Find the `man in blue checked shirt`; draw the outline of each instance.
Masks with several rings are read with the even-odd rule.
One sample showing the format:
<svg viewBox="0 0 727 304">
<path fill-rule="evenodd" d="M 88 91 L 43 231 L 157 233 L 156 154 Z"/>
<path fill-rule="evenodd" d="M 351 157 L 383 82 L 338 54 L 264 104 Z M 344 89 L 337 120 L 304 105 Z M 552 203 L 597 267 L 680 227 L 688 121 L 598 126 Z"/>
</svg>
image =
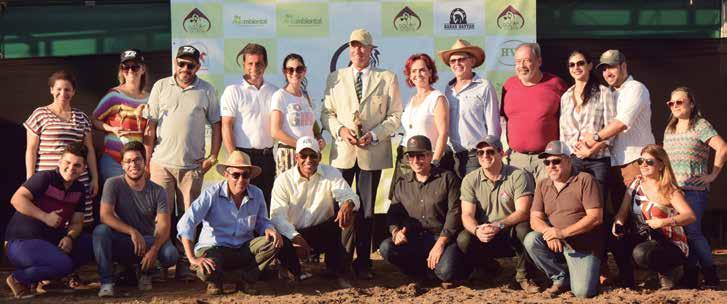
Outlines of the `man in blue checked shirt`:
<svg viewBox="0 0 727 304">
<path fill-rule="evenodd" d="M 236 288 L 244 293 L 253 294 L 258 292 L 252 287 L 258 279 L 262 270 L 276 257 L 286 241 L 276 230 L 268 218 L 263 193 L 258 187 L 250 184 L 250 180 L 261 174 L 261 168 L 251 164 L 249 156 L 242 151 L 233 151 L 227 161 L 217 165 L 218 172 L 225 177 L 225 181 L 207 188 L 192 204 L 177 224 L 178 233 L 191 266 L 201 280 L 208 283 L 207 293 L 211 295 L 222 294 L 222 273 L 234 269 L 242 269 L 242 279 Z M 196 228 L 200 221 L 203 225 L 197 244 L 192 249 Z"/>
</svg>

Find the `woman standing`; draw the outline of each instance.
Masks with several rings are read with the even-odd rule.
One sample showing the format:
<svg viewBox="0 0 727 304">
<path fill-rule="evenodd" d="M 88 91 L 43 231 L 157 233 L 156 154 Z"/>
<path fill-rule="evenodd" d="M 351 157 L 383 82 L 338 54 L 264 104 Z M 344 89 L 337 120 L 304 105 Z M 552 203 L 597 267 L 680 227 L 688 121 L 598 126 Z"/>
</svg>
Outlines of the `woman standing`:
<svg viewBox="0 0 727 304">
<path fill-rule="evenodd" d="M 697 287 L 697 265 L 701 266 L 705 287 L 718 287 L 720 282 L 712 256 L 711 248 L 701 230 L 701 220 L 708 203 L 707 198 L 710 184 L 717 178 L 727 158 L 727 146 L 722 138 L 707 120 L 702 117 L 693 94 L 688 87 L 678 87 L 671 93 L 671 97 L 667 104 L 671 111 L 671 116 L 664 134 L 664 148 L 671 159 L 677 184 L 684 192 L 685 197 L 696 216 L 696 221 L 685 227 L 689 245 L 691 249 L 683 280 L 684 286 L 692 288 Z M 711 172 L 709 170 L 709 158 L 710 148 L 715 150 L 716 154 Z"/>
<path fill-rule="evenodd" d="M 408 139 L 416 135 L 425 135 L 433 145 L 433 163 L 438 164 L 446 149 L 448 137 L 449 115 L 448 103 L 443 93 L 438 90 L 434 90 L 432 86 L 438 79 L 435 63 L 427 54 L 415 54 L 409 57 L 405 65 L 404 72 L 408 86 L 416 88 L 416 93 L 411 97 L 404 110 L 401 120 L 404 130 L 404 135 L 397 150 L 397 157 L 395 170 L 389 194 L 393 196 L 396 180 L 411 171 L 404 157 L 403 148 L 406 144 Z"/>
<path fill-rule="evenodd" d="M 677 185 L 669 159 L 664 149 L 657 145 L 651 144 L 643 148 L 638 162 L 641 174 L 630 185 L 612 227 L 612 234 L 619 238 L 624 237 L 623 228 L 630 216 L 633 224 L 631 231 L 626 240 L 630 245 L 632 257 L 638 266 L 658 273 L 661 289 L 671 289 L 675 286 L 673 270 L 685 263 L 689 248 L 684 226 L 694 222 L 696 217 Z"/>
<path fill-rule="evenodd" d="M 84 210 L 84 224 L 91 224 L 93 220 L 93 206 L 92 199 L 98 192 L 98 178 L 95 154 L 93 144 L 91 123 L 86 114 L 78 109 L 71 107 L 71 101 L 76 91 L 76 82 L 74 77 L 66 71 L 57 71 L 50 76 L 48 82 L 53 102 L 49 105 L 37 108 L 23 124 L 27 131 L 27 143 L 25 156 L 26 170 L 26 178 L 30 178 L 36 171 L 53 170 L 58 166 L 63 150 L 69 143 L 78 142 L 83 142 L 88 150 L 88 156 L 86 160 L 88 169 L 82 173 L 79 179 L 86 189 L 86 196 Z"/>
<path fill-rule="evenodd" d="M 106 95 L 102 98 L 93 113 L 93 124 L 96 129 L 105 133 L 103 154 L 99 161 L 99 170 L 101 184 L 110 177 L 121 175 L 123 171 L 120 162 L 121 157 L 120 153 L 125 143 L 132 141 L 142 141 L 143 132 L 148 121 L 143 118 L 142 112 L 148 100 L 148 94 L 144 89 L 146 85 L 146 67 L 144 63 L 144 58 L 138 49 L 130 49 L 121 53 L 120 62 L 117 73 L 119 85 L 110 89 Z"/>
<path fill-rule="evenodd" d="M 317 137 L 321 151 L 325 146 L 325 142 L 320 136 L 320 132 L 310 98 L 305 90 L 306 75 L 307 69 L 303 59 L 300 55 L 293 53 L 286 56 L 283 61 L 283 72 L 287 83 L 272 95 L 271 130 L 272 137 L 278 141 L 275 157 L 277 175 L 295 166 L 295 146 L 298 138 L 305 136 Z"/>
</svg>

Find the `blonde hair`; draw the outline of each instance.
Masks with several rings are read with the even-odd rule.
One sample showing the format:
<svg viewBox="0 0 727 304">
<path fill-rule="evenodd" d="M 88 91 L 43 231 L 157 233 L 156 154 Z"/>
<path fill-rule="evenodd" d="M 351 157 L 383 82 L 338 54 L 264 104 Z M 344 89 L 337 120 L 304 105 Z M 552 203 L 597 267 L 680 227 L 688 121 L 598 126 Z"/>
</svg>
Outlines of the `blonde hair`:
<svg viewBox="0 0 727 304">
<path fill-rule="evenodd" d="M 668 200 L 671 200 L 673 193 L 677 192 L 682 193 L 676 182 L 676 179 L 668 156 L 665 150 L 660 145 L 650 144 L 641 149 L 641 155 L 648 154 L 660 161 L 663 165 L 663 171 L 659 173 L 658 192 Z"/>
</svg>

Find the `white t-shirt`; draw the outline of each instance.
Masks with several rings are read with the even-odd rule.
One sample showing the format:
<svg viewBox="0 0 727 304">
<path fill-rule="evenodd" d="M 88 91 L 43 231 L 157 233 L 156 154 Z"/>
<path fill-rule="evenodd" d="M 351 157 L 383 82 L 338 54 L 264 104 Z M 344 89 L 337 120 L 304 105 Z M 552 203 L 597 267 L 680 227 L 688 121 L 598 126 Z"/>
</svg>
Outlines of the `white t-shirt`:
<svg viewBox="0 0 727 304">
<path fill-rule="evenodd" d="M 611 162 L 612 166 L 619 166 L 630 163 L 640 157 L 640 153 L 644 146 L 655 143 L 655 139 L 652 132 L 651 123 L 651 110 L 650 95 L 648 90 L 641 82 L 634 80 L 631 75 L 627 79 L 614 93 L 616 100 L 616 115 L 615 119 L 626 125 L 627 129 L 616 136 L 610 149 L 611 153 Z"/>
<path fill-rule="evenodd" d="M 413 107 L 413 103 L 411 100 L 406 106 L 402 114 L 401 121 L 405 131 L 401 142 L 401 146 L 405 146 L 409 138 L 418 135 L 425 135 L 430 141 L 434 149 L 439 134 L 435 124 L 434 111 L 439 97 L 444 96 L 442 92 L 438 90 L 432 90 L 429 94 L 419 105 Z"/>
<path fill-rule="evenodd" d="M 275 110 L 279 111 L 283 114 L 282 129 L 285 133 L 296 139 L 305 136 L 314 136 L 313 127 L 316 120 L 315 114 L 308 100 L 304 95 L 300 97 L 291 94 L 284 89 L 278 89 L 272 96 L 271 110 Z"/>
<path fill-rule="evenodd" d="M 235 117 L 233 128 L 235 146 L 242 148 L 252 148 L 257 149 L 272 148 L 273 144 L 273 140 L 270 130 L 270 122 L 271 100 L 272 96 L 279 88 L 265 81 L 259 90 L 244 80 L 240 85 L 231 85 L 227 87 L 221 97 L 221 101 L 220 112 L 222 117 Z"/>
</svg>

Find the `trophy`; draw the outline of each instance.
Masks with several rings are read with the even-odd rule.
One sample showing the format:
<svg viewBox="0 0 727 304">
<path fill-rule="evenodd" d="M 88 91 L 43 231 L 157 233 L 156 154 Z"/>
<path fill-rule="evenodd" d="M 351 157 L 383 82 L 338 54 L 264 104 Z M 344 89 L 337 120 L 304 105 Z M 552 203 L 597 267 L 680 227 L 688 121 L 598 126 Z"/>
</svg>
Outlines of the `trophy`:
<svg viewBox="0 0 727 304">
<path fill-rule="evenodd" d="M 355 125 L 355 129 L 354 132 L 357 139 L 359 139 L 364 135 L 363 128 L 360 116 L 360 112 L 359 111 L 355 111 L 353 115 L 353 120 Z"/>
</svg>

